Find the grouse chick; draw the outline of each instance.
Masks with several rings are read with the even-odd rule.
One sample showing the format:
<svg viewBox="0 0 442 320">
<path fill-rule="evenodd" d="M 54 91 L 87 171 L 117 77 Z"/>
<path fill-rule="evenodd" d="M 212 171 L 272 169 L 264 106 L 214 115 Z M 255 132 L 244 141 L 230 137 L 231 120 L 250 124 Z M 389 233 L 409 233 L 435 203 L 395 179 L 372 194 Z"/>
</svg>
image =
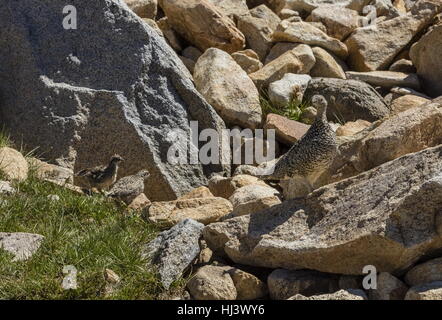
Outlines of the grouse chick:
<svg viewBox="0 0 442 320">
<path fill-rule="evenodd" d="M 139 195 L 144 192 L 145 185 L 144 183 L 146 179 L 151 175 L 147 170 L 140 170 L 137 174 L 130 176 L 125 177 L 117 181 L 111 189 L 107 196 L 119 199 L 127 204 L 129 204 Z"/>
<path fill-rule="evenodd" d="M 76 183 L 85 188 L 91 190 L 94 188 L 100 191 L 104 190 L 108 188 L 113 184 L 114 184 L 117 178 L 119 164 L 123 161 L 122 157 L 118 155 L 114 155 L 107 166 L 99 166 L 82 170 L 75 174 Z"/>
</svg>

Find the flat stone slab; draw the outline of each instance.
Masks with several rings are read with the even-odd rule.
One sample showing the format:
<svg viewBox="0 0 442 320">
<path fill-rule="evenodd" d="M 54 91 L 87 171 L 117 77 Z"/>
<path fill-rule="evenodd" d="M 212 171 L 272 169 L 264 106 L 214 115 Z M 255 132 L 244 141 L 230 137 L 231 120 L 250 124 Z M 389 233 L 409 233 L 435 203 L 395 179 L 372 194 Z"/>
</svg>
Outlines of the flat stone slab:
<svg viewBox="0 0 442 320">
<path fill-rule="evenodd" d="M 9 252 L 14 255 L 13 261 L 24 261 L 28 259 L 39 249 L 44 238 L 44 236 L 36 234 L 24 233 L 6 233 L 0 232 L 0 248 L 4 250 Z"/>
<path fill-rule="evenodd" d="M 398 86 L 403 87 L 407 87 L 418 90 L 420 89 L 420 82 L 417 74 L 413 73 L 409 74 L 400 72 L 388 71 L 381 71 L 361 72 L 347 71 L 346 75 L 348 79 L 358 80 L 366 82 L 374 86 L 378 86 L 386 88 L 390 88 Z"/>
</svg>

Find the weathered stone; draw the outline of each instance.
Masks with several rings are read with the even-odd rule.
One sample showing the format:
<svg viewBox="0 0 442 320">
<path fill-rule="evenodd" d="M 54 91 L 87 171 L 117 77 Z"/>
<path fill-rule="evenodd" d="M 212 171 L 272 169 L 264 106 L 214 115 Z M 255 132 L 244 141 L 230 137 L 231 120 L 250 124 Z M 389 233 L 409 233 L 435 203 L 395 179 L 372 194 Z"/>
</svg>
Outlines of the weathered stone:
<svg viewBox="0 0 442 320">
<path fill-rule="evenodd" d="M 260 61 L 258 56 L 252 50 L 248 49 L 243 51 L 236 52 L 232 54 L 232 57 L 241 68 L 248 74 L 255 72 L 261 69 L 263 66 L 262 62 Z"/>
<path fill-rule="evenodd" d="M 266 284 L 260 280 L 255 276 L 242 270 L 236 268 L 232 268 L 229 273 L 233 281 L 235 287 L 237 291 L 237 300 L 254 300 L 259 299 L 267 295 L 268 292 Z"/>
<path fill-rule="evenodd" d="M 146 18 L 143 18 L 142 21 L 147 24 L 158 33 L 158 35 L 164 38 L 164 35 L 162 31 L 155 20 Z"/>
<path fill-rule="evenodd" d="M 432 19 L 440 9 L 436 0 L 427 0 L 425 1 L 420 1 L 422 10 L 416 9 L 415 13 L 401 16 L 378 23 L 372 27 L 357 28 L 345 42 L 349 51 L 349 58 L 347 61 L 352 69 L 358 71 L 370 71 L 387 69 L 393 60 L 410 42 L 414 37 L 418 33 L 428 26 Z"/>
<path fill-rule="evenodd" d="M 289 300 L 368 300 L 367 296 L 363 290 L 353 289 L 350 289 L 346 290 L 341 290 L 337 292 L 329 294 L 318 295 L 310 296 L 312 297 L 307 297 L 300 294 L 298 294 L 288 299 Z"/>
<path fill-rule="evenodd" d="M 117 273 L 110 269 L 105 269 L 104 275 L 106 282 L 114 284 L 116 284 L 120 282 L 120 278 Z"/>
<path fill-rule="evenodd" d="M 339 136 L 351 136 L 365 129 L 371 125 L 371 123 L 367 121 L 363 120 L 358 120 L 354 122 L 348 122 L 344 125 L 339 127 L 336 131 L 336 135 Z"/>
<path fill-rule="evenodd" d="M 200 264 L 200 265 L 204 264 L 208 264 L 212 262 L 213 260 L 213 253 L 211 249 L 207 247 L 207 245 L 203 239 L 202 241 L 201 239 L 200 244 L 201 251 L 196 262 L 196 264 Z"/>
<path fill-rule="evenodd" d="M 363 7 L 370 3 L 372 0 L 286 0 L 286 4 L 285 7 L 293 10 L 300 11 L 307 13 L 309 13 L 315 9 L 321 6 L 328 5 L 336 5 L 347 8 L 355 10 L 361 12 Z"/>
<path fill-rule="evenodd" d="M 392 94 L 397 95 L 396 97 L 407 95 L 414 95 L 425 98 L 429 100 L 432 98 L 427 95 L 416 90 L 409 88 L 395 87 L 390 90 L 390 91 Z"/>
<path fill-rule="evenodd" d="M 421 106 L 430 102 L 431 101 L 427 99 L 419 96 L 413 95 L 404 95 L 392 101 L 391 106 L 390 104 L 391 115 L 396 115 L 407 110 L 420 106 Z"/>
<path fill-rule="evenodd" d="M 259 89 L 263 89 L 273 82 L 281 79 L 286 73 L 303 74 L 307 74 L 315 64 L 316 60 L 310 47 L 306 45 L 298 45 L 297 47 L 283 54 L 266 65 L 258 71 L 249 75 L 257 87 Z"/>
<path fill-rule="evenodd" d="M 410 51 L 410 56 L 423 83 L 424 90 L 430 95 L 436 97 L 442 95 L 442 63 L 440 57 L 442 49 L 442 24 L 436 26 L 421 38 L 417 43 L 413 45 Z"/>
<path fill-rule="evenodd" d="M 314 107 L 310 106 L 306 108 L 305 108 L 302 113 L 300 119 L 301 122 L 305 124 L 309 124 L 309 125 L 313 124 L 316 119 L 317 115 L 317 111 Z"/>
<path fill-rule="evenodd" d="M 235 21 L 239 18 L 238 17 L 249 14 L 249 9 L 247 5 L 246 0 L 208 0 L 211 2 L 225 15 L 227 16 L 234 21 Z"/>
<path fill-rule="evenodd" d="M 308 23 L 302 22 L 296 22 L 290 23 L 286 21 L 282 21 L 276 30 L 273 34 L 273 41 L 284 41 L 307 44 L 308 45 L 318 46 L 331 51 L 339 57 L 344 58 L 348 55 L 347 47 L 343 43 L 336 39 L 330 37 L 325 33 L 319 29 Z"/>
<path fill-rule="evenodd" d="M 318 94 L 322 95 L 328 100 L 328 110 L 327 114 L 329 121 L 335 121 L 337 120 L 346 122 L 360 119 L 372 122 L 383 118 L 389 114 L 389 110 L 383 99 L 374 88 L 364 82 L 353 80 L 347 80 L 327 78 L 312 78 L 305 94 L 308 99 Z M 332 97 L 336 98 L 333 101 Z"/>
<path fill-rule="evenodd" d="M 285 42 L 276 42 L 272 47 L 270 51 L 265 60 L 265 65 L 266 65 L 272 61 L 279 57 L 285 53 L 296 48 L 305 48 L 306 45 L 301 44 L 297 43 Z"/>
<path fill-rule="evenodd" d="M 363 280 L 361 276 L 349 275 L 341 275 L 338 280 L 339 288 L 344 290 L 353 289 L 362 289 Z"/>
<path fill-rule="evenodd" d="M 148 220 L 163 227 L 170 227 L 186 219 L 192 219 L 204 224 L 208 224 L 217 221 L 232 211 L 232 206 L 230 202 L 222 198 L 212 197 L 210 198 L 204 198 L 182 199 L 166 202 L 155 202 L 150 206 L 149 211 Z"/>
<path fill-rule="evenodd" d="M 106 282 L 106 283 L 102 292 L 105 297 L 109 297 L 113 295 L 115 291 L 119 286 L 121 282 L 121 280 L 117 273 L 110 269 L 105 269 L 104 274 L 104 278 Z"/>
<path fill-rule="evenodd" d="M 342 79 L 346 79 L 346 77 L 343 66 L 345 66 L 345 63 L 335 56 L 329 53 L 325 50 L 319 47 L 313 47 L 312 50 L 316 60 L 315 66 L 311 69 L 310 74 L 313 77 L 336 78 Z"/>
<path fill-rule="evenodd" d="M 400 16 L 401 14 L 395 6 L 393 5 L 392 0 L 374 0 L 372 3 L 376 10 L 376 13 L 378 17 L 383 17 L 386 19 L 385 20 L 394 18 Z"/>
<path fill-rule="evenodd" d="M 237 189 L 241 188 L 248 185 L 257 185 L 268 186 L 264 182 L 253 176 L 245 175 L 236 175 L 235 177 L 229 178 L 219 176 L 215 176 L 210 179 L 208 186 L 211 192 L 217 197 L 221 197 L 227 199 L 229 199 Z"/>
<path fill-rule="evenodd" d="M 42 235 L 26 233 L 8 233 L 0 232 L 0 249 L 7 251 L 13 255 L 12 261 L 23 261 L 27 260 L 33 256 L 40 247 L 44 239 Z"/>
<path fill-rule="evenodd" d="M 389 71 L 399 72 L 406 73 L 416 73 L 417 71 L 411 60 L 403 59 L 399 59 L 390 66 Z"/>
<path fill-rule="evenodd" d="M 404 4 L 407 12 L 411 10 L 414 5 L 415 5 L 418 0 L 404 0 Z"/>
<path fill-rule="evenodd" d="M 237 189 L 229 199 L 233 206 L 233 211 L 228 217 L 235 217 L 254 213 L 265 209 L 281 203 L 280 199 L 278 198 L 279 192 L 275 189 L 269 186 L 255 185 L 248 185 L 241 188 Z"/>
<path fill-rule="evenodd" d="M 195 66 L 195 62 L 192 60 L 188 58 L 181 56 L 179 56 L 179 57 L 190 73 L 191 74 L 195 73 L 194 72 Z"/>
<path fill-rule="evenodd" d="M 135 12 L 139 17 L 144 18 L 155 19 L 157 14 L 157 10 L 158 2 L 157 0 L 124 0 L 131 10 Z"/>
<path fill-rule="evenodd" d="M 332 5 L 330 6 L 321 6 L 313 10 L 310 17 L 312 22 L 320 22 L 326 26 L 327 30 L 327 34 L 332 37 L 342 41 L 356 29 L 359 25 L 359 15 L 357 11 L 340 7 Z"/>
<path fill-rule="evenodd" d="M 393 6 L 401 13 L 406 13 L 407 11 L 405 3 L 405 0 L 393 0 Z"/>
<path fill-rule="evenodd" d="M 204 238 L 211 249 L 220 254 L 225 254 L 236 263 L 272 268 L 298 269 L 303 268 L 332 273 L 361 275 L 366 265 L 374 265 L 379 272 L 400 272 L 413 264 L 422 256 L 442 247 L 442 241 L 435 220 L 442 204 L 442 145 L 405 156 L 349 179 L 320 188 L 309 195 L 306 200 L 291 200 L 253 215 L 239 217 L 206 226 L 203 232 Z"/>
<path fill-rule="evenodd" d="M 142 251 L 142 256 L 150 260 L 149 262 L 157 268 L 159 273 L 161 282 L 167 290 L 172 283 L 180 278 L 184 272 L 198 256 L 200 250 L 199 241 L 204 225 L 190 219 L 185 219 L 170 229 L 159 234 L 157 238 L 145 245 Z"/>
<path fill-rule="evenodd" d="M 310 127 L 310 126 L 300 122 L 292 120 L 276 114 L 268 114 L 264 128 L 267 130 L 274 129 L 278 140 L 288 145 L 291 145 L 302 138 L 306 134 Z"/>
<path fill-rule="evenodd" d="M 442 300 L 442 281 L 436 281 L 438 282 L 434 282 L 413 287 L 408 291 L 405 297 L 405 300 Z"/>
<path fill-rule="evenodd" d="M 269 85 L 268 90 L 268 95 L 270 100 L 274 106 L 282 108 L 287 105 L 294 100 L 302 102 L 305 91 L 311 79 L 310 75 L 286 73 L 282 79 L 274 82 Z"/>
<path fill-rule="evenodd" d="M 292 271 L 281 269 L 277 269 L 270 274 L 267 281 L 271 299 L 276 300 L 281 300 L 288 299 L 296 294 L 300 294 L 310 296 L 325 293 L 332 293 L 338 289 L 337 280 L 335 276 L 324 274 L 314 271 L 304 270 Z"/>
<path fill-rule="evenodd" d="M 66 183 L 73 184 L 73 170 L 67 168 L 52 164 L 47 163 L 40 160 L 36 158 L 32 158 L 28 160 L 31 169 L 34 170 L 38 178 L 45 180 L 51 180 L 56 181 L 62 183 Z"/>
<path fill-rule="evenodd" d="M 346 72 L 347 79 L 359 80 L 370 84 L 373 86 L 379 86 L 385 88 L 390 88 L 398 86 L 409 87 L 415 89 L 420 89 L 420 82 L 418 76 L 415 74 L 409 74 L 400 72 L 386 71 L 357 72 L 351 71 Z"/>
<path fill-rule="evenodd" d="M 327 34 L 327 29 L 325 25 L 320 22 L 317 22 L 307 21 L 305 22 L 316 28 L 320 30 L 324 33 Z M 288 21 L 290 22 L 302 22 L 302 20 L 300 21 Z M 285 20 L 287 21 L 289 20 Z"/>
<path fill-rule="evenodd" d="M 341 180 L 358 174 L 364 172 L 389 161 L 396 159 L 409 153 L 420 151 L 426 148 L 436 146 L 442 143 L 442 101 L 410 109 L 388 119 L 377 125 L 373 125 L 368 132 L 364 132 L 359 135 L 358 134 L 348 141 L 343 142 L 339 147 L 339 154 L 334 160 L 328 172 L 323 176 L 327 176 L 325 184 Z"/>
<path fill-rule="evenodd" d="M 0 171 L 4 174 L 6 179 L 10 180 L 14 180 L 23 181 L 27 179 L 28 175 L 29 167 L 27 162 L 25 158 L 21 153 L 14 149 L 7 147 L 2 147 L 0 150 Z"/>
<path fill-rule="evenodd" d="M 247 0 L 247 6 L 248 4 L 249 8 L 253 8 L 263 4 L 267 5 L 268 7 L 278 14 L 284 8 L 286 0 Z"/>
<path fill-rule="evenodd" d="M 11 186 L 10 182 L 6 181 L 0 181 L 0 194 L 3 195 L 11 195 L 16 192 L 16 189 Z"/>
<path fill-rule="evenodd" d="M 428 283 L 438 281 L 442 281 L 442 258 L 436 258 L 438 259 L 433 259 L 421 264 L 416 265 L 409 271 L 407 273 L 405 277 L 405 281 L 411 286 L 423 285 Z"/>
<path fill-rule="evenodd" d="M 179 200 L 193 199 L 198 198 L 211 198 L 215 196 L 210 192 L 209 188 L 203 186 L 198 188 L 197 188 L 184 195 L 179 198 Z"/>
<path fill-rule="evenodd" d="M 279 158 L 274 158 L 274 159 L 262 162 L 262 163 L 257 166 L 251 165 L 241 165 L 236 168 L 234 172 L 234 175 L 246 175 L 261 176 L 264 174 L 269 174 L 277 161 L 278 161 Z"/>
<path fill-rule="evenodd" d="M 377 289 L 370 290 L 369 293 L 370 300 L 404 300 L 405 295 L 406 295 L 409 288 L 400 280 L 392 275 L 386 272 L 381 272 L 377 278 Z"/>
<path fill-rule="evenodd" d="M 144 193 L 142 193 L 136 197 L 128 206 L 129 211 L 130 210 L 141 211 L 144 209 L 147 208 L 151 205 L 151 202 Z"/>
<path fill-rule="evenodd" d="M 282 9 L 280 13 L 279 12 L 279 17 L 283 20 L 288 19 L 294 17 L 299 17 L 299 12 L 289 9 Z"/>
<path fill-rule="evenodd" d="M 167 42 L 175 51 L 180 52 L 183 50 L 183 40 L 175 31 L 172 27 L 169 22 L 169 19 L 166 17 L 162 18 L 156 22 L 158 27 L 161 32 L 161 36 L 165 38 Z M 151 23 L 148 24 L 151 25 Z"/>
<path fill-rule="evenodd" d="M 45 179 L 44 181 L 48 182 L 53 184 L 71 191 L 77 194 L 84 195 L 82 188 L 69 183 L 62 182 L 55 180 Z"/>
<path fill-rule="evenodd" d="M 195 62 L 196 62 L 203 53 L 198 48 L 191 46 L 187 47 L 181 52 L 181 54 L 182 56 L 187 58 Z"/>
<path fill-rule="evenodd" d="M 250 15 L 244 15 L 238 18 L 238 27 L 245 36 L 248 46 L 257 53 L 261 61 L 265 58 L 272 45 L 272 34 L 276 29 L 281 20 L 276 14 L 265 5 L 262 5 L 250 10 Z"/>
<path fill-rule="evenodd" d="M 113 153 L 123 154 L 126 161 L 120 167 L 119 174 L 125 176 L 146 168 L 156 180 L 146 188 L 146 195 L 153 200 L 169 200 L 207 182 L 206 173 L 224 171 L 225 165 L 169 165 L 167 157 L 168 149 L 176 143 L 173 132 L 179 129 L 190 134 L 190 120 L 198 121 L 199 129 L 210 128 L 220 131 L 225 127 L 222 120 L 195 89 L 187 70 L 173 51 L 157 33 L 119 1 L 99 0 L 92 1 L 72 0 L 70 4 L 88 13 L 94 19 L 83 19 L 75 32 L 66 32 L 60 22 L 60 9 L 67 4 L 63 1 L 24 0 L 19 3 L 10 0 L 0 2 L 0 57 L 0 82 L 2 119 L 13 140 L 23 142 L 28 148 L 36 148 L 51 162 L 65 160 L 77 171 L 98 163 L 106 163 Z M 30 39 L 31 30 L 40 30 Z M 230 151 L 222 149 L 220 155 Z M 34 10 L 35 6 L 43 9 Z"/>
<path fill-rule="evenodd" d="M 213 266 L 204 266 L 198 270 L 196 274 L 191 278 L 187 284 L 190 293 L 194 299 L 199 300 L 236 300 L 238 294 L 233 281 L 229 273 L 231 267 Z"/>
<path fill-rule="evenodd" d="M 305 180 L 301 178 L 296 177 L 294 178 L 280 181 L 280 187 L 282 187 L 284 200 L 289 200 L 299 198 L 305 198 L 311 191 L 311 187 L 305 183 Z"/>
<path fill-rule="evenodd" d="M 159 3 L 174 30 L 189 42 L 193 44 L 203 51 L 212 47 L 220 49 L 230 53 L 243 49 L 245 44 L 245 40 L 244 36 L 236 27 L 232 20 L 218 10 L 217 7 L 208 0 L 160 0 Z"/>
<path fill-rule="evenodd" d="M 225 52 L 215 48 L 208 50 L 199 58 L 195 67 L 194 78 L 195 84 L 198 90 L 216 110 L 224 120 L 230 123 L 253 129 L 259 127 L 262 121 L 262 112 L 259 99 L 259 93 L 254 84 L 243 69 L 239 66 L 231 56 Z"/>
</svg>

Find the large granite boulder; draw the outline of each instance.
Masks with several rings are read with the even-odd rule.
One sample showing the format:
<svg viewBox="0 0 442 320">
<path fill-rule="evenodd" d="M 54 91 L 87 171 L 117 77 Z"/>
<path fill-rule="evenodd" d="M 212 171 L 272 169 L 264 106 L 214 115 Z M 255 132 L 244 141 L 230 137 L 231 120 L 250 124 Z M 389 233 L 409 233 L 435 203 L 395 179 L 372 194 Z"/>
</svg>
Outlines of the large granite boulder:
<svg viewBox="0 0 442 320">
<path fill-rule="evenodd" d="M 386 103 L 373 87 L 368 84 L 361 81 L 330 78 L 313 78 L 310 82 L 304 96 L 310 98 L 317 94 L 323 95 L 329 103 L 328 112 L 328 121 L 341 122 L 355 121 L 359 119 L 366 120 L 371 122 L 381 119 L 389 114 L 389 110 Z"/>
<path fill-rule="evenodd" d="M 442 99 L 437 99 L 429 103 L 410 109 L 389 118 L 382 123 L 378 122 L 362 132 L 344 140 L 339 147 L 339 153 L 328 170 L 319 180 L 321 185 L 342 180 L 369 170 L 375 167 L 410 153 L 417 152 L 427 148 L 436 146 L 442 144 Z"/>
<path fill-rule="evenodd" d="M 262 118 L 262 112 L 260 102 L 259 93 L 254 84 L 247 74 L 235 61 L 229 54 L 219 49 L 212 48 L 207 50 L 198 60 L 195 66 L 194 75 L 195 86 L 198 90 L 226 122 L 248 128 L 257 128 L 261 126 Z"/>
<path fill-rule="evenodd" d="M 64 29 L 62 11 L 67 2 L 60 0 L 47 1 L 39 0 L 25 0 L 21 1 L 5 0 L 0 2 L 0 106 L 4 123 L 15 141 L 22 141 L 29 148 L 38 148 L 45 158 L 55 160 L 71 166 L 76 170 L 106 162 L 114 152 L 121 154 L 125 159 L 120 171 L 121 175 L 132 174 L 145 167 L 151 172 L 154 183 L 147 182 L 146 195 L 153 200 L 170 200 L 206 182 L 206 174 L 215 171 L 223 171 L 223 166 L 183 165 L 171 165 L 167 160 L 168 150 L 176 141 L 175 129 L 190 135 L 190 120 L 197 120 L 200 128 L 224 129 L 224 123 L 214 110 L 195 89 L 189 74 L 176 54 L 156 32 L 138 17 L 120 0 L 107 1 L 103 0 L 89 1 L 73 0 L 68 3 L 76 7 L 78 18 L 77 29 Z"/>
<path fill-rule="evenodd" d="M 347 47 L 340 41 L 327 35 L 326 33 L 309 23 L 301 22 L 289 22 L 284 19 L 278 26 L 272 37 L 274 42 L 285 42 L 283 41 L 306 44 L 312 46 L 319 46 L 332 52 L 341 58 L 345 58 L 348 53 Z"/>
<path fill-rule="evenodd" d="M 439 57 L 442 50 L 442 25 L 440 24 L 431 29 L 428 33 L 423 36 L 417 43 L 413 45 L 410 51 L 410 55 L 413 62 L 417 69 L 422 82 L 424 90 L 429 94 L 436 97 L 442 95 L 442 59 Z"/>
<path fill-rule="evenodd" d="M 264 59 L 273 45 L 272 40 L 272 35 L 278 26 L 281 20 L 276 14 L 265 5 L 261 5 L 251 10 L 249 15 L 244 15 L 238 19 L 238 27 L 243 33 L 250 48 L 256 52 L 260 58 L 260 61 Z"/>
<path fill-rule="evenodd" d="M 316 8 L 326 5 L 335 5 L 359 11 L 362 11 L 363 7 L 371 2 L 371 0 L 286 0 L 286 8 L 289 8 L 293 10 L 309 13 Z"/>
<path fill-rule="evenodd" d="M 38 234 L 22 233 L 8 233 L 0 232 L 0 249 L 8 252 L 13 255 L 12 261 L 25 261 L 31 258 L 37 251 L 40 247 L 44 239 L 44 236 Z"/>
<path fill-rule="evenodd" d="M 354 177 L 321 188 L 312 193 L 304 200 L 290 200 L 266 210 L 246 216 L 239 217 L 206 226 L 202 234 L 211 249 L 220 254 L 225 254 L 236 263 L 273 268 L 282 268 L 294 270 L 305 268 L 323 272 L 354 275 L 363 274 L 364 266 L 371 265 L 376 267 L 378 272 L 399 273 L 409 267 L 421 257 L 442 248 L 442 227 L 440 218 L 442 203 L 442 145 L 400 158 Z"/>
<path fill-rule="evenodd" d="M 159 0 L 159 4 L 167 17 L 169 23 L 175 31 L 188 41 L 204 51 L 209 48 L 213 47 L 221 49 L 230 53 L 243 49 L 245 45 L 245 37 L 236 27 L 234 22 L 221 10 L 219 10 L 210 0 Z"/>
<path fill-rule="evenodd" d="M 149 267 L 154 265 L 158 272 L 160 280 L 163 286 L 168 289 L 172 283 L 180 278 L 182 274 L 197 258 L 201 250 L 199 243 L 204 225 L 197 222 L 191 219 L 185 219 L 170 229 L 161 233 L 153 240 L 144 246 L 141 253 L 142 257 L 146 259 Z"/>
<path fill-rule="evenodd" d="M 348 48 L 349 56 L 347 61 L 352 69 L 359 71 L 363 71 L 384 70 L 388 68 L 395 58 L 413 39 L 418 34 L 430 24 L 433 18 L 441 9 L 441 5 L 439 0 L 419 0 L 409 14 L 398 16 L 398 17 L 377 23 L 373 26 L 357 28 L 345 42 Z"/>
</svg>

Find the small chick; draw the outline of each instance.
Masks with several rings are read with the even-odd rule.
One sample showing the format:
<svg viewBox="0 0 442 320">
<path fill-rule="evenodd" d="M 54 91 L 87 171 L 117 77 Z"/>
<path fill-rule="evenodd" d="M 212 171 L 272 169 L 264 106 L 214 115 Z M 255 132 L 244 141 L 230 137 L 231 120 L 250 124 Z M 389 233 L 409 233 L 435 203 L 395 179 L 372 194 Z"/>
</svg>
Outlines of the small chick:
<svg viewBox="0 0 442 320">
<path fill-rule="evenodd" d="M 83 187 L 91 190 L 94 188 L 100 191 L 104 190 L 108 188 L 113 184 L 114 184 L 117 178 L 119 164 L 125 159 L 118 155 L 114 155 L 107 166 L 99 166 L 82 170 L 75 174 L 76 182 Z"/>
<path fill-rule="evenodd" d="M 119 199 L 127 204 L 129 204 L 139 195 L 144 192 L 144 187 L 145 187 L 144 183 L 146 179 L 151 175 L 147 170 L 140 170 L 137 174 L 130 176 L 125 177 L 117 181 L 108 194 L 108 196 Z"/>
</svg>

